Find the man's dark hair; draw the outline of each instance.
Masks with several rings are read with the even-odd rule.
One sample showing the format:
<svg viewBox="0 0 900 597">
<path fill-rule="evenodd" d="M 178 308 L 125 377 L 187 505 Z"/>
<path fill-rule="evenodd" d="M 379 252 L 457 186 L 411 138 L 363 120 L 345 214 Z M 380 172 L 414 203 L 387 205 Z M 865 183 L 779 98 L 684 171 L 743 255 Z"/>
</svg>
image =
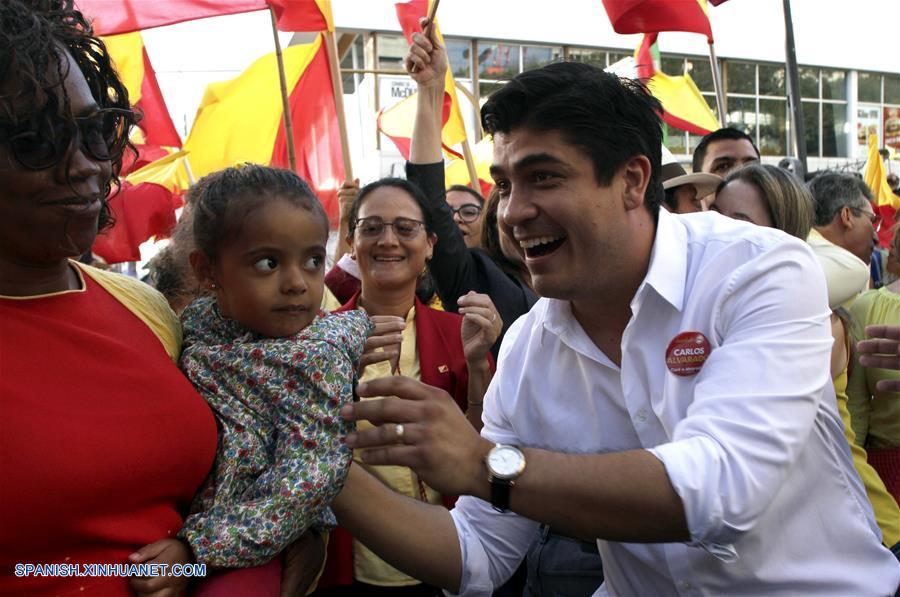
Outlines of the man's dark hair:
<svg viewBox="0 0 900 597">
<path fill-rule="evenodd" d="M 469 194 L 476 200 L 478 205 L 483 207 L 485 202 L 485 198 L 476 190 L 471 187 L 465 185 L 459 184 L 455 184 L 446 189 L 447 193 L 454 191 L 461 192 L 465 192 Z"/>
<path fill-rule="evenodd" d="M 760 153 L 753 140 L 747 133 L 738 129 L 730 127 L 724 127 L 705 135 L 695 149 L 693 156 L 692 167 L 693 172 L 701 172 L 703 163 L 709 146 L 711 143 L 722 140 L 739 140 L 743 139 L 749 141 L 756 153 L 759 159 Z"/>
<path fill-rule="evenodd" d="M 850 174 L 832 171 L 822 171 L 806 184 L 814 200 L 816 226 L 826 226 L 831 223 L 837 213 L 845 206 L 857 209 L 864 208 L 867 202 L 871 201 L 873 197 L 872 193 L 864 181 Z"/>
<path fill-rule="evenodd" d="M 519 74 L 493 94 L 481 109 L 484 130 L 493 135 L 499 132 L 507 133 L 516 128 L 521 127 L 540 132 L 559 131 L 567 141 L 581 148 L 592 159 L 595 177 L 599 185 L 609 185 L 615 173 L 630 159 L 638 155 L 645 155 L 651 163 L 651 174 L 644 201 L 646 207 L 655 218 L 663 198 L 661 178 L 661 105 L 641 83 L 616 76 L 584 63 L 560 62 Z"/>
<path fill-rule="evenodd" d="M 103 41 L 93 35 L 91 26 L 81 13 L 73 8 L 72 0 L 1 0 L 0 5 L 0 84 L 4 85 L 4 91 L 0 93 L 0 144 L 24 132 L 42 131 L 49 142 L 59 144 L 74 137 L 77 126 L 64 83 L 68 69 L 67 51 L 83 74 L 89 88 L 100 109 L 113 108 L 117 116 L 104 121 L 102 133 L 110 151 L 111 177 L 104 182 L 102 206 L 99 218 L 100 230 L 112 224 L 112 216 L 106 201 L 112 185 L 117 184 L 126 148 L 133 149 L 128 140 L 129 132 L 137 117 L 130 107 L 127 90 L 115 70 Z M 73 142 L 60 156 L 69 185 L 69 164 L 75 151 Z"/>
</svg>

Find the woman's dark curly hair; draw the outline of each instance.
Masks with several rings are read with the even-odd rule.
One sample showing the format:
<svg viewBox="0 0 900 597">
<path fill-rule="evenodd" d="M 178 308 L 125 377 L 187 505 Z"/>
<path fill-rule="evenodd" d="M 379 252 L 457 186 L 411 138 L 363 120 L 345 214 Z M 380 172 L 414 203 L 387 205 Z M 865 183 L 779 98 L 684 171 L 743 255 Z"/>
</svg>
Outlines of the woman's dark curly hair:
<svg viewBox="0 0 900 597">
<path fill-rule="evenodd" d="M 49 132 L 64 130 L 71 140 L 78 126 L 64 84 L 68 62 L 65 55 L 66 50 L 82 72 L 99 109 L 114 108 L 119 116 L 108 120 L 103 134 L 110 148 L 111 176 L 103 185 L 103 205 L 99 219 L 100 230 L 112 224 L 112 216 L 106 201 L 113 184 L 117 185 L 126 149 L 133 152 L 135 147 L 127 140 L 130 131 L 138 116 L 131 110 L 127 90 L 117 74 L 103 42 L 93 34 L 91 26 L 82 14 L 74 9 L 72 0 L 1 0 L 0 5 L 0 144 L 9 142 L 7 130 L 25 130 Z M 75 149 L 72 145 L 64 154 L 67 175 Z"/>
</svg>

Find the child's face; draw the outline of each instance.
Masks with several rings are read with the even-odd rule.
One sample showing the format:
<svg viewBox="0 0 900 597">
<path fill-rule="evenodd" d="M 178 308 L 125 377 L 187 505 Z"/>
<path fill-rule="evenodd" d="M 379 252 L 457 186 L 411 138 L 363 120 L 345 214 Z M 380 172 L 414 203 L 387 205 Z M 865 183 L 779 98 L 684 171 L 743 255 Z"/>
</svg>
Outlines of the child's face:
<svg viewBox="0 0 900 597">
<path fill-rule="evenodd" d="M 236 238 L 223 244 L 218 259 L 211 266 L 220 313 L 259 333 L 271 337 L 284 337 L 297 333 L 313 321 L 322 303 L 327 234 L 320 220 L 307 210 L 282 199 L 273 198 L 247 215 Z"/>
</svg>

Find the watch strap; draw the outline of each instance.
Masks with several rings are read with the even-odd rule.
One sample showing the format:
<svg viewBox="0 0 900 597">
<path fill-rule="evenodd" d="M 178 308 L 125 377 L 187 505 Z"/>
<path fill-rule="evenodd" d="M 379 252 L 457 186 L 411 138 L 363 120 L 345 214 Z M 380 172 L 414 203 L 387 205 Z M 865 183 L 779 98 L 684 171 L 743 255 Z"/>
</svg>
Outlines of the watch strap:
<svg viewBox="0 0 900 597">
<path fill-rule="evenodd" d="M 490 500 L 492 505 L 495 510 L 502 513 L 509 511 L 511 488 L 514 484 L 514 480 L 500 479 L 491 475 L 490 480 L 491 489 L 490 494 Z"/>
</svg>

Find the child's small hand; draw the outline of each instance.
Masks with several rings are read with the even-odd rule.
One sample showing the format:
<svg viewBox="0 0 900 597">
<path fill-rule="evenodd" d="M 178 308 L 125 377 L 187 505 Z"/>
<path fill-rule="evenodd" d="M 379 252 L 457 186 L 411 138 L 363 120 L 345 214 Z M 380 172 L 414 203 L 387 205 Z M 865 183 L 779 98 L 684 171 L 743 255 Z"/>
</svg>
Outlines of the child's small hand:
<svg viewBox="0 0 900 597">
<path fill-rule="evenodd" d="M 183 594 L 187 587 L 189 578 L 172 576 L 172 565 L 177 564 L 185 564 L 193 562 L 193 555 L 188 546 L 181 541 L 174 539 L 163 539 L 143 547 L 128 557 L 129 563 L 140 563 L 167 564 L 167 575 L 155 577 L 135 577 L 130 580 L 131 589 L 140 597 L 173 597 Z"/>
</svg>

